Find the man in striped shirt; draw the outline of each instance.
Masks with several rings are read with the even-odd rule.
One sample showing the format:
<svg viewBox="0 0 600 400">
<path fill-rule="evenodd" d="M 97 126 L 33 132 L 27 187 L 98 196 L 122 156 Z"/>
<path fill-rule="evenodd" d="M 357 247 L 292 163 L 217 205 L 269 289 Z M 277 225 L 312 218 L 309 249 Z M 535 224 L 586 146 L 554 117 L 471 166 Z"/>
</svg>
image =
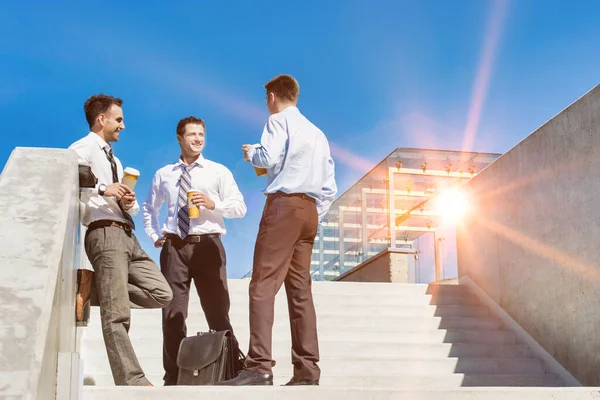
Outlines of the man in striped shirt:
<svg viewBox="0 0 600 400">
<path fill-rule="evenodd" d="M 202 152 L 205 142 L 205 123 L 201 118 L 187 117 L 177 124 L 177 139 L 181 148 L 181 158 L 175 163 L 167 165 L 156 172 L 146 201 L 143 206 L 143 219 L 146 232 L 157 248 L 162 248 L 160 258 L 161 269 L 173 292 L 173 299 L 169 306 L 163 309 L 163 357 L 165 385 L 176 385 L 178 377 L 177 355 L 180 343 L 187 333 L 186 322 L 191 282 L 193 280 L 210 329 L 233 331 L 229 318 L 230 301 L 227 284 L 226 257 L 221 238 L 226 232 L 223 218 L 243 218 L 246 213 L 246 205 L 230 170 L 222 165 L 204 158 Z M 190 218 L 187 193 L 192 189 L 197 192 L 190 197 L 191 202 L 199 208 L 199 217 Z M 163 202 L 167 202 L 167 216 L 163 226 L 159 227 L 159 212 Z M 234 353 L 239 349 L 234 336 Z"/>
</svg>

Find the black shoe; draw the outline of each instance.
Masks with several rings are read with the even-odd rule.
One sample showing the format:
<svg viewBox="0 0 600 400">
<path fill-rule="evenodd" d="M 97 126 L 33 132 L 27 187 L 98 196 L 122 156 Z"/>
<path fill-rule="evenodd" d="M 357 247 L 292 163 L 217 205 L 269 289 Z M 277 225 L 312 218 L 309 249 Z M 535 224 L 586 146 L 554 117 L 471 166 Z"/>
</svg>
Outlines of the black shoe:
<svg viewBox="0 0 600 400">
<path fill-rule="evenodd" d="M 255 385 L 273 385 L 273 376 L 269 374 L 258 373 L 246 370 L 244 370 L 239 373 L 237 377 L 229 380 L 214 383 L 214 385 L 234 386 Z"/>
<path fill-rule="evenodd" d="M 299 385 L 314 386 L 318 386 L 319 384 L 319 380 L 314 380 L 298 379 L 292 378 L 289 382 L 281 386 L 292 386 Z"/>
</svg>

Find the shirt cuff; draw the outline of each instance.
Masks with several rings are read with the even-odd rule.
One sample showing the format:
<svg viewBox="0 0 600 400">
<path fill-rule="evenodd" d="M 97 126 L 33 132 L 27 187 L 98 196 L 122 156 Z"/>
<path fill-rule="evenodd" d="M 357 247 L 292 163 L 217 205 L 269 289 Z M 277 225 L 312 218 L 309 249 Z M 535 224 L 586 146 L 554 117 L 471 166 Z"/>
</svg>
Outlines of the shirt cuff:
<svg viewBox="0 0 600 400">
<path fill-rule="evenodd" d="M 261 145 L 259 144 L 254 144 L 252 148 L 248 151 L 248 156 L 251 161 L 255 153 L 257 148 L 261 147 Z"/>
<path fill-rule="evenodd" d="M 160 236 L 156 233 L 154 233 L 150 235 L 150 237 L 152 241 L 153 245 L 154 244 L 160 239 Z"/>
<path fill-rule="evenodd" d="M 219 199 L 216 199 L 212 201 L 215 203 L 215 207 L 213 211 L 217 212 L 222 213 L 223 202 Z"/>
</svg>

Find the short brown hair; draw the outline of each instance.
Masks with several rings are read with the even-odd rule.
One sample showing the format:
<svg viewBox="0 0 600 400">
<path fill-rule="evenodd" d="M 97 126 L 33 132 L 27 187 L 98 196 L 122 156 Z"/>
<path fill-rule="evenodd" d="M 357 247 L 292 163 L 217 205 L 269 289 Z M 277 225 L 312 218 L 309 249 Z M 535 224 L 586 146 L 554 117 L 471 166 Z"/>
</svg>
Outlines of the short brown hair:
<svg viewBox="0 0 600 400">
<path fill-rule="evenodd" d="M 191 124 L 198 124 L 202 126 L 206 129 L 206 127 L 205 123 L 203 119 L 192 116 L 187 117 L 182 119 L 178 122 L 176 132 L 177 132 L 177 136 L 183 136 L 185 132 L 185 129 L 186 125 Z"/>
<path fill-rule="evenodd" d="M 84 106 L 84 110 L 88 124 L 92 128 L 98 116 L 108 111 L 113 104 L 121 107 L 123 103 L 123 100 L 116 98 L 112 96 L 101 94 L 97 94 L 90 97 L 85 101 Z"/>
<path fill-rule="evenodd" d="M 279 98 L 284 100 L 288 100 L 293 102 L 297 102 L 299 94 L 299 85 L 295 78 L 290 75 L 282 74 L 275 77 L 265 84 L 264 86 L 267 92 L 267 93 L 272 92 Z"/>
</svg>

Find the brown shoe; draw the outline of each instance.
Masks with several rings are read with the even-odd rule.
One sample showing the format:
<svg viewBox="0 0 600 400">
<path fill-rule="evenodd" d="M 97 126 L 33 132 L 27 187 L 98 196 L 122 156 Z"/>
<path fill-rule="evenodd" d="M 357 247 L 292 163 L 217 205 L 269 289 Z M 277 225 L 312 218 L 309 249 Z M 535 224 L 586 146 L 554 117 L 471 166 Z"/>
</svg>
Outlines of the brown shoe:
<svg viewBox="0 0 600 400">
<path fill-rule="evenodd" d="M 83 321 L 84 310 L 86 303 L 90 300 L 91 292 L 91 286 L 93 274 L 93 271 L 87 270 L 80 270 L 80 278 L 76 298 L 76 321 L 79 322 Z"/>
</svg>

